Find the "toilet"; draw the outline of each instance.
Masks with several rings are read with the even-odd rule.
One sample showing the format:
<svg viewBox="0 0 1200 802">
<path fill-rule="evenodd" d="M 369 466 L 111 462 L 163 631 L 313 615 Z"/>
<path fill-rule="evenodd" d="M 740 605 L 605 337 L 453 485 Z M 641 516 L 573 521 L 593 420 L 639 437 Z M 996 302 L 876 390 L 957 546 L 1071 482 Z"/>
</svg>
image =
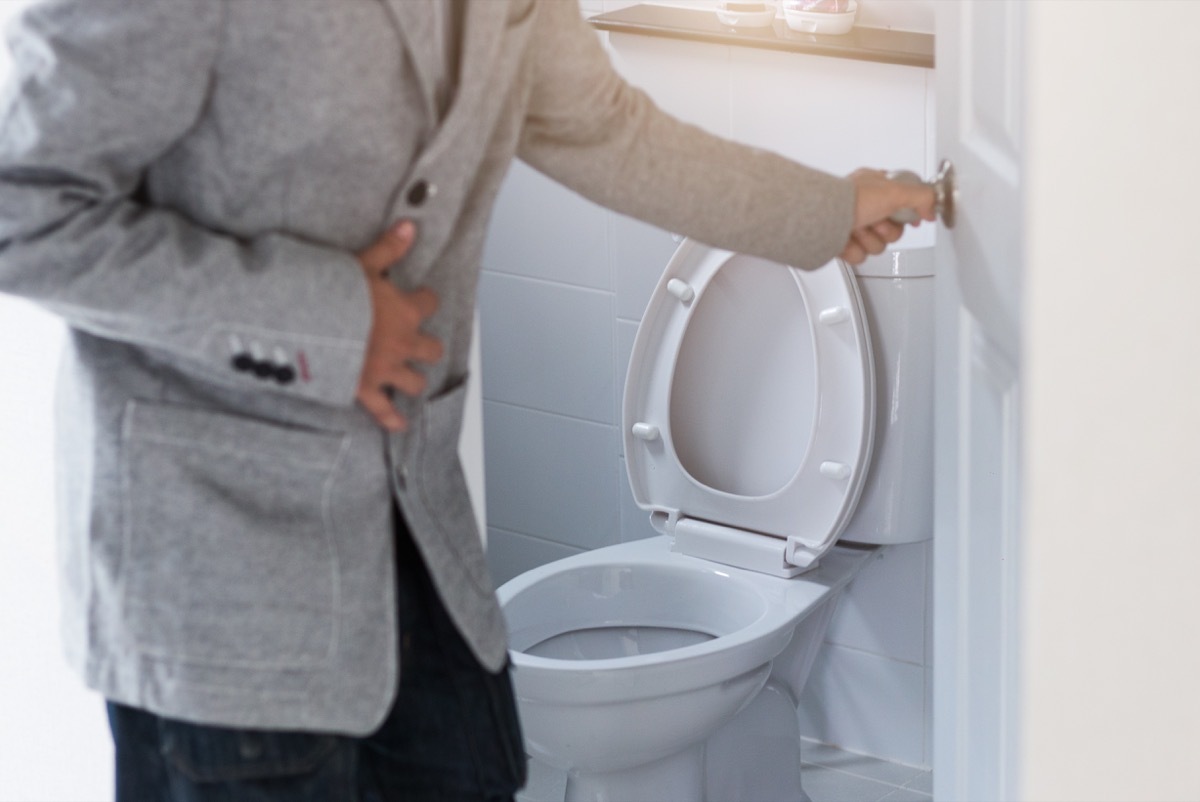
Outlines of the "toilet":
<svg viewBox="0 0 1200 802">
<path fill-rule="evenodd" d="M 685 240 L 669 262 L 645 312 L 631 355 L 622 412 L 625 454 L 634 501 L 648 513 L 657 536 L 611 545 L 537 567 L 506 582 L 497 592 L 509 627 L 513 674 L 533 777 L 524 799 L 626 802 L 646 800 L 808 800 L 801 784 L 796 704 L 841 592 L 881 545 L 925 540 L 932 534 L 932 249 L 899 250 L 874 257 L 853 271 L 838 259 L 809 272 Z"/>
</svg>

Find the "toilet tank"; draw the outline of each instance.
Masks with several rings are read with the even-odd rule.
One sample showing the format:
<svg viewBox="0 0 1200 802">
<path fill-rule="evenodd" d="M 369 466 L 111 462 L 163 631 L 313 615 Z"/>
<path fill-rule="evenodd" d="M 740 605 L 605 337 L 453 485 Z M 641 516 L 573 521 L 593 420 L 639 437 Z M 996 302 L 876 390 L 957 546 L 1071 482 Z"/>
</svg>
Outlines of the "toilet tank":
<svg viewBox="0 0 1200 802">
<path fill-rule="evenodd" d="M 869 258 L 855 270 L 871 334 L 877 397 L 875 431 L 871 463 L 856 510 L 840 536 L 840 540 L 874 544 L 911 543 L 933 537 L 933 480 L 934 248 L 919 248 L 889 252 Z"/>
</svg>

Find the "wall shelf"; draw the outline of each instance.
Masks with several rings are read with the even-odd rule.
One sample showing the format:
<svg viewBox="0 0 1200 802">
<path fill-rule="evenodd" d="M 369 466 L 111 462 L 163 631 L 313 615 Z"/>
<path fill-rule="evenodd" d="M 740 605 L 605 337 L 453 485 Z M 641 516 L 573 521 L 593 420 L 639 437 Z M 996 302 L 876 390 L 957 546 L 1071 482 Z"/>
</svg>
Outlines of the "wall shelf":
<svg viewBox="0 0 1200 802">
<path fill-rule="evenodd" d="M 856 26 L 849 33 L 841 35 L 822 35 L 802 33 L 791 30 L 782 19 L 775 19 L 773 27 L 735 29 L 720 23 L 712 11 L 643 4 L 591 17 L 588 21 L 596 28 L 605 31 L 809 54 L 866 61 L 929 68 L 934 67 L 934 38 L 931 34 Z"/>
</svg>

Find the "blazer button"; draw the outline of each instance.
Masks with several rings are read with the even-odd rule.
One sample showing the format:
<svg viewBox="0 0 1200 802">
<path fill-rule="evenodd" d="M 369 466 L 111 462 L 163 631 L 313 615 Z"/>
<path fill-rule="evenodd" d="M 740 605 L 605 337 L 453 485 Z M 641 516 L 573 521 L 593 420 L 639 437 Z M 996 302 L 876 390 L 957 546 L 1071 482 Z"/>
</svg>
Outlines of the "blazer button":
<svg viewBox="0 0 1200 802">
<path fill-rule="evenodd" d="M 256 360 L 253 368 L 253 372 L 258 379 L 266 379 L 273 376 L 275 369 L 274 364 L 266 360 Z"/>
<path fill-rule="evenodd" d="M 296 374 L 295 370 L 290 365 L 275 365 L 274 375 L 275 381 L 281 385 L 286 385 L 291 383 L 295 380 Z"/>
<path fill-rule="evenodd" d="M 251 355 L 246 352 L 242 352 L 233 356 L 231 360 L 231 365 L 233 369 L 239 372 L 249 372 L 253 370 L 255 366 L 255 361 Z"/>
<path fill-rule="evenodd" d="M 413 184 L 406 195 L 406 199 L 409 205 L 415 207 L 420 207 L 430 198 L 434 197 L 437 193 L 437 189 L 436 185 L 427 181 L 422 179 Z"/>
</svg>

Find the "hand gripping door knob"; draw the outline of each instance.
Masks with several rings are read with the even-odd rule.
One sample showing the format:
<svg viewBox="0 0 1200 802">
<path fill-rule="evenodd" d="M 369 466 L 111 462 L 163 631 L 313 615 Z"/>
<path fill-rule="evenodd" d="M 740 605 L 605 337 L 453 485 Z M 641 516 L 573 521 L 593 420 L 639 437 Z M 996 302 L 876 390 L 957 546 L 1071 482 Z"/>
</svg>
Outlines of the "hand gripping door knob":
<svg viewBox="0 0 1200 802">
<path fill-rule="evenodd" d="M 931 181 L 925 182 L 916 174 L 910 171 L 891 171 L 886 174 L 887 179 L 909 183 L 926 184 L 934 188 L 936 199 L 936 213 L 946 227 L 952 229 L 956 220 L 955 210 L 956 194 L 955 173 L 953 165 L 947 158 L 940 163 L 938 175 Z M 919 217 L 915 210 L 903 209 L 892 215 L 890 219 L 898 224 L 909 224 L 917 221 Z"/>
</svg>

